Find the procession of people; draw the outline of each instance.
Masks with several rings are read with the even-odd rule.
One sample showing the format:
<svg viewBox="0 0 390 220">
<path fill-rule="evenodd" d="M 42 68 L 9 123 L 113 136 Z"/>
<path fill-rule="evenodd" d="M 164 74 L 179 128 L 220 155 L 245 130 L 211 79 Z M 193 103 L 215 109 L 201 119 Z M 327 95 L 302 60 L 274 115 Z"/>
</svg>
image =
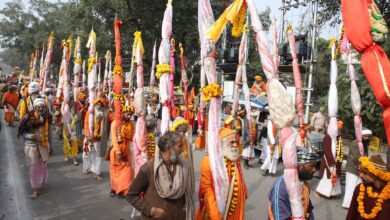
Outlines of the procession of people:
<svg viewBox="0 0 390 220">
<path fill-rule="evenodd" d="M 92 27 L 87 44 L 89 52 L 83 67 L 80 38 L 63 40 L 61 48 L 63 52 L 59 72 L 55 73 L 49 71 L 52 60 L 54 33 L 50 33 L 47 41 L 46 56 L 42 55 L 41 65 L 32 58 L 28 75 L 22 75 L 19 67 L 15 67 L 13 74 L 5 79 L 0 79 L 1 103 L 4 109 L 2 126 L 17 127 L 15 138 L 22 138 L 24 145 L 25 163 L 31 188 L 31 200 L 41 199 L 46 183 L 50 182 L 48 165 L 54 146 L 53 138 L 60 140 L 65 166 L 78 167 L 83 174 L 97 181 L 106 181 L 103 171 L 104 161 L 109 161 L 109 184 L 107 195 L 113 198 L 124 198 L 134 208 L 132 216 L 139 216 L 143 219 L 195 220 L 246 220 L 247 201 L 251 194 L 246 181 L 245 171 L 257 169 L 261 178 L 277 177 L 270 189 L 262 189 L 263 196 L 267 199 L 268 205 L 257 219 L 315 219 L 316 209 L 309 196 L 314 193 L 324 199 L 343 198 L 342 207 L 348 209 L 347 220 L 369 219 L 390 220 L 390 174 L 388 157 L 374 152 L 369 147 L 373 132 L 367 128 L 363 128 L 360 98 L 359 94 L 351 88 L 354 127 L 356 135 L 348 147 L 344 132 L 344 123 L 338 114 L 337 88 L 333 71 L 329 89 L 328 110 L 322 106 L 315 106 L 310 121 L 303 119 L 302 84 L 299 69 L 294 65 L 294 85 L 296 90 L 292 96 L 278 79 L 277 62 L 270 54 L 268 42 L 261 33 L 263 28 L 252 0 L 235 0 L 215 22 L 209 0 L 199 0 L 199 28 L 201 55 L 201 88 L 190 84 L 185 71 L 184 50 L 180 44 L 180 56 L 182 68 L 179 90 L 175 89 L 175 42 L 171 38 L 173 3 L 169 0 L 165 12 L 162 28 L 163 35 L 156 63 L 156 46 L 154 53 L 150 77 L 143 71 L 143 50 L 142 33 L 137 31 L 134 35 L 132 67 L 128 75 L 122 62 L 120 29 L 123 21 L 114 18 L 115 56 L 113 65 L 110 50 L 105 55 L 106 66 L 102 65 L 97 52 L 97 34 Z M 241 39 L 234 89 L 233 101 L 223 107 L 225 89 L 217 74 L 215 45 L 229 21 L 233 26 L 232 36 Z M 249 33 L 252 29 L 256 35 L 255 42 L 259 51 L 263 68 L 248 80 L 245 66 Z M 350 47 L 355 46 L 347 23 L 339 41 L 330 45 L 332 56 L 338 52 L 350 57 Z M 195 151 L 203 151 L 200 165 L 195 164 Z M 291 45 L 296 46 L 290 26 L 286 32 Z M 267 100 L 266 107 L 260 109 L 255 106 L 258 99 Z M 320 183 L 310 190 L 309 182 L 316 176 Z M 343 37 L 351 42 L 340 52 Z M 378 68 L 389 72 L 389 60 Z M 251 29 L 245 18 L 246 10 L 250 16 Z M 237 21 L 233 22 L 231 16 L 242 23 L 238 32 Z M 254 168 L 255 158 L 260 162 L 260 168 Z M 314 144 L 313 136 L 320 139 L 321 144 Z M 55 84 L 49 83 L 49 74 L 55 79 Z M 390 123 L 384 114 L 385 128 Z M 292 50 L 292 58 L 296 59 L 296 51 Z M 199 166 L 200 173 L 195 172 L 195 166 Z M 353 64 L 348 67 L 353 73 Z M 276 171 L 282 166 L 282 173 Z"/>
</svg>

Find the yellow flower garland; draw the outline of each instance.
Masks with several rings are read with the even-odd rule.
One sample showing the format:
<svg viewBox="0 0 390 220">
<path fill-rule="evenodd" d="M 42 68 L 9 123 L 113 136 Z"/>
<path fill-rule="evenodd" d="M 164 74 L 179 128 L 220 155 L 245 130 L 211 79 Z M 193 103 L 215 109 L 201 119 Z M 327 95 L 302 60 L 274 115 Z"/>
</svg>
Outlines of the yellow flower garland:
<svg viewBox="0 0 390 220">
<path fill-rule="evenodd" d="M 376 204 L 369 214 L 365 213 L 364 203 L 363 201 L 365 192 L 365 188 L 364 184 L 361 184 L 359 190 L 360 190 L 359 195 L 357 199 L 358 205 L 358 213 L 359 211 L 361 217 L 367 219 L 375 219 L 377 215 L 381 210 L 382 212 L 382 203 L 388 199 L 390 198 L 390 182 L 387 182 L 387 185 L 383 188 L 381 193 L 380 194 L 376 193 L 372 193 L 372 189 L 371 187 L 367 187 L 367 193 L 369 197 L 373 198 L 377 198 Z"/>
<path fill-rule="evenodd" d="M 113 74 L 115 75 L 116 74 L 120 76 L 123 76 L 123 68 L 121 66 L 117 65 L 114 66 Z"/>
<path fill-rule="evenodd" d="M 147 137 L 147 151 L 149 155 L 149 159 L 150 159 L 154 158 L 155 150 L 155 138 L 153 130 L 152 132 L 148 132 Z"/>
<path fill-rule="evenodd" d="M 124 123 L 122 124 L 121 133 L 121 137 L 126 139 L 129 140 L 131 139 L 132 134 L 133 130 L 132 132 L 132 127 L 131 123 Z"/>
<path fill-rule="evenodd" d="M 38 130 L 39 130 L 39 133 L 42 146 L 43 147 L 47 148 L 49 145 L 49 128 L 48 121 L 46 118 L 45 126 L 45 130 L 44 133 L 41 125 Z"/>
<path fill-rule="evenodd" d="M 333 58 L 333 60 L 335 60 L 339 57 L 340 53 L 340 49 L 341 45 L 344 35 L 344 26 L 341 30 L 340 36 L 339 37 L 339 41 L 336 48 L 335 54 Z"/>
<path fill-rule="evenodd" d="M 221 88 L 219 84 L 211 84 L 201 89 L 201 92 L 203 96 L 202 100 L 205 102 L 209 102 L 213 97 L 219 97 L 223 94 L 223 90 Z"/>
<path fill-rule="evenodd" d="M 93 66 L 96 62 L 96 58 L 95 57 L 91 57 L 89 58 L 88 59 L 88 75 L 90 73 L 93 67 Z"/>
<path fill-rule="evenodd" d="M 159 79 L 160 79 L 163 74 L 165 73 L 169 73 L 171 72 L 171 68 L 169 64 L 159 64 L 157 65 L 156 74 L 156 78 Z"/>
<path fill-rule="evenodd" d="M 237 174 L 234 180 L 232 178 L 232 182 L 234 182 L 233 194 L 231 202 L 229 206 L 229 208 L 228 215 L 232 216 L 234 212 L 237 204 L 238 202 L 238 180 Z M 229 161 L 225 158 L 224 157 L 226 168 L 228 171 L 228 166 L 229 162 L 231 166 L 230 176 L 233 178 L 234 175 L 236 170 L 235 162 L 233 161 Z"/>
<path fill-rule="evenodd" d="M 77 63 L 82 64 L 82 60 L 78 58 L 75 58 L 74 63 Z"/>
<path fill-rule="evenodd" d="M 189 128 L 189 122 L 187 120 L 183 119 L 181 120 L 180 120 L 176 123 L 172 125 L 172 127 L 168 130 L 172 131 L 176 131 L 178 127 L 180 127 L 182 125 L 186 125 L 187 127 L 187 132 Z"/>
<path fill-rule="evenodd" d="M 343 162 L 344 154 L 344 148 L 341 135 L 340 134 L 340 138 L 337 140 L 336 145 L 336 156 L 337 160 L 336 161 L 341 163 Z"/>
<path fill-rule="evenodd" d="M 359 160 L 361 167 L 367 168 L 369 172 L 374 175 L 378 177 L 382 180 L 388 182 L 390 182 L 390 172 L 380 170 L 376 168 L 375 167 L 370 161 L 371 160 L 367 157 L 360 157 Z"/>
</svg>

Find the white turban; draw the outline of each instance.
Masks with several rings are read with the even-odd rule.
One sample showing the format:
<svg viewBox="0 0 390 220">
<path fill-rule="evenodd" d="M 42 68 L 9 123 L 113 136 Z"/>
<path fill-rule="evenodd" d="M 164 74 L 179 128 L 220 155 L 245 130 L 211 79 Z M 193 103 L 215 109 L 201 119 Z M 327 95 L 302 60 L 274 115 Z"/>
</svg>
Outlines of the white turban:
<svg viewBox="0 0 390 220">
<path fill-rule="evenodd" d="M 47 93 L 51 92 L 51 88 L 47 88 L 43 91 L 46 93 Z"/>
<path fill-rule="evenodd" d="M 372 131 L 368 129 L 363 129 L 362 131 L 362 135 L 372 135 Z"/>
<path fill-rule="evenodd" d="M 28 93 L 31 94 L 36 92 L 39 91 L 40 87 L 39 83 L 37 82 L 31 82 L 28 87 Z"/>
<path fill-rule="evenodd" d="M 33 106 L 35 107 L 39 105 L 46 105 L 45 99 L 41 98 L 36 98 L 33 102 Z"/>
</svg>

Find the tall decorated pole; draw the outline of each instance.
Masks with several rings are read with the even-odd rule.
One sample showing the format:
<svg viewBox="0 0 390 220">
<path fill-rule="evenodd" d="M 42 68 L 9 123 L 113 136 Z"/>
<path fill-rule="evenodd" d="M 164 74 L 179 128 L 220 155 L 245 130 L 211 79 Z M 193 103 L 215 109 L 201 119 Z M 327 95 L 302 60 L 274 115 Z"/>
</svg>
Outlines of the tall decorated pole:
<svg viewBox="0 0 390 220">
<path fill-rule="evenodd" d="M 337 123 L 338 107 L 338 95 L 336 83 L 337 83 L 338 73 L 336 46 L 337 44 L 335 39 L 333 38 L 329 47 L 331 49 L 332 59 L 331 63 L 330 82 L 330 86 L 328 96 L 328 110 L 329 122 L 327 132 L 328 134 L 331 138 L 332 142 L 332 146 L 331 146 L 333 157 L 336 158 L 336 140 L 338 135 L 339 135 Z"/>
<path fill-rule="evenodd" d="M 150 83 L 149 85 L 150 89 L 150 93 L 152 94 L 154 93 L 153 89 L 154 91 L 155 83 L 155 76 L 156 62 L 157 50 L 156 46 L 156 42 L 154 43 L 153 52 L 152 63 L 150 79 Z"/>
<path fill-rule="evenodd" d="M 115 18 L 114 23 L 115 45 L 115 64 L 113 72 L 113 83 L 114 103 L 114 107 L 115 117 L 117 128 L 118 134 L 120 134 L 120 129 L 122 125 L 122 109 L 121 107 L 124 100 L 122 93 L 123 77 L 122 59 L 121 54 L 120 28 L 120 26 L 122 23 L 120 20 Z"/>
<path fill-rule="evenodd" d="M 35 64 L 36 57 L 34 53 L 31 53 L 30 64 L 29 79 L 31 83 L 33 80 L 35 68 L 34 64 Z"/>
<path fill-rule="evenodd" d="M 355 136 L 359 147 L 360 155 L 364 157 L 364 147 L 362 141 L 362 124 L 363 124 L 361 116 L 361 100 L 359 90 L 356 82 L 357 78 L 355 73 L 355 69 L 353 65 L 352 54 L 352 50 L 351 46 L 348 42 L 347 38 L 345 36 L 344 40 L 346 45 L 345 46 L 345 51 L 347 54 L 347 62 L 349 75 L 351 83 L 351 105 L 354 116 Z"/>
<path fill-rule="evenodd" d="M 164 13 L 164 18 L 162 24 L 162 39 L 158 53 L 159 64 L 157 65 L 156 78 L 159 79 L 160 87 L 160 99 L 162 107 L 161 132 L 162 135 L 169 129 L 170 115 L 169 107 L 170 103 L 170 76 L 171 70 L 170 61 L 171 55 L 170 40 L 172 29 L 172 12 L 173 14 L 172 0 L 168 0 L 167 8 Z M 156 148 L 155 157 L 158 158 L 159 154 L 158 148 Z"/>
<path fill-rule="evenodd" d="M 47 44 L 47 50 L 44 62 L 43 79 L 43 80 L 41 83 L 41 87 L 43 91 L 45 90 L 47 81 L 47 78 L 49 74 L 50 73 L 52 56 L 54 43 L 54 32 L 51 32 L 51 34 L 49 36 Z"/>
<path fill-rule="evenodd" d="M 79 84 L 82 66 L 81 51 L 80 37 L 79 36 L 76 40 L 74 59 L 73 75 L 74 75 L 73 87 L 73 91 L 74 101 L 77 102 L 77 95 L 79 92 Z"/>
<path fill-rule="evenodd" d="M 384 110 L 383 115 L 383 120 L 386 133 L 387 141 L 389 143 L 390 137 L 390 73 L 390 62 L 388 57 L 380 45 L 385 41 L 389 31 L 384 18 L 375 3 L 375 1 L 367 0 L 342 0 L 342 12 L 346 35 L 352 46 L 355 50 L 362 54 L 361 59 L 362 67 L 367 80 L 371 87 L 378 102 Z M 390 171 L 390 145 L 388 143 L 387 156 L 387 170 Z"/>
<path fill-rule="evenodd" d="M 96 34 L 93 29 L 92 29 L 89 35 L 89 38 L 87 44 L 87 48 L 89 48 L 88 68 L 87 71 L 88 74 L 87 81 L 88 79 L 89 105 L 88 111 L 89 115 L 88 121 L 89 129 L 89 134 L 86 134 L 91 138 L 95 135 L 93 134 L 94 130 L 94 101 L 97 96 L 96 94 L 97 92 L 97 75 L 96 54 Z"/>
<path fill-rule="evenodd" d="M 42 46 L 42 50 L 41 53 L 40 62 L 39 67 L 40 65 L 39 72 L 39 77 L 40 81 L 39 81 L 41 86 L 39 87 L 42 89 L 43 80 L 44 76 L 44 60 L 45 56 L 44 58 L 45 50 L 45 45 L 43 42 Z"/>
<path fill-rule="evenodd" d="M 301 75 L 299 67 L 296 48 L 295 39 L 294 33 L 291 25 L 288 25 L 287 28 L 287 32 L 286 32 L 290 47 L 293 60 L 292 62 L 293 68 L 294 82 L 296 91 L 295 96 L 296 100 L 296 104 L 298 115 L 298 120 L 300 129 L 299 132 L 302 144 L 304 141 L 305 136 L 304 121 L 304 113 L 304 109 L 302 91 L 302 84 Z"/>
<path fill-rule="evenodd" d="M 226 169 L 223 158 L 219 133 L 221 117 L 221 99 L 222 91 L 217 81 L 216 66 L 216 59 L 215 42 L 218 38 L 214 38 L 209 33 L 213 27 L 214 19 L 211 7 L 209 0 L 198 0 L 199 8 L 199 16 L 200 34 L 204 34 L 201 38 L 204 44 L 202 45 L 203 67 L 208 82 L 208 86 L 202 88 L 202 101 L 209 102 L 208 127 L 208 147 L 210 162 L 210 166 L 212 173 L 216 199 L 218 208 L 221 216 L 224 216 L 226 209 L 226 200 L 228 195 L 227 188 L 228 190 L 229 181 L 226 175 Z M 222 28 L 221 34 L 224 28 L 224 27 Z"/>
<path fill-rule="evenodd" d="M 181 63 L 181 82 L 184 93 L 184 99 L 185 107 L 184 118 L 187 120 L 189 120 L 189 115 L 188 104 L 189 106 L 188 99 L 188 79 L 185 67 L 185 64 L 184 49 L 181 42 L 180 44 L 179 42 L 180 57 Z"/>
<path fill-rule="evenodd" d="M 278 36 L 277 31 L 276 20 L 274 17 L 272 21 L 273 31 L 273 46 L 274 54 L 273 58 L 275 69 L 275 73 L 277 79 L 278 77 L 278 68 L 279 64 L 278 57 L 278 41 L 277 43 Z"/>
<path fill-rule="evenodd" d="M 252 26 L 255 33 L 255 41 L 258 47 L 263 70 L 267 78 L 267 94 L 271 119 L 273 123 L 281 130 L 280 135 L 280 143 L 283 149 L 284 176 L 289 197 L 292 214 L 292 218 L 297 219 L 304 219 L 305 217 L 302 201 L 302 192 L 297 170 L 297 153 L 296 144 L 297 132 L 292 126 L 295 116 L 295 109 L 292 98 L 289 95 L 287 91 L 279 81 L 277 77 L 277 68 L 273 58 L 270 53 L 268 41 L 259 18 L 256 8 L 252 0 L 245 0 L 249 10 Z"/>
<path fill-rule="evenodd" d="M 109 77 L 109 68 L 111 57 L 111 52 L 109 50 L 106 52 L 105 59 L 105 69 L 104 76 L 103 87 L 105 91 L 107 87 L 108 89 Z"/>
<path fill-rule="evenodd" d="M 144 87 L 143 66 L 142 58 L 144 53 L 143 45 L 142 41 L 141 32 L 134 32 L 135 40 L 135 61 L 137 65 L 137 79 L 136 77 L 137 84 L 137 88 L 134 95 L 134 103 L 135 113 L 138 118 L 136 124 L 135 134 L 133 144 L 135 153 L 136 169 L 137 174 L 139 169 L 149 159 L 149 155 L 147 149 L 147 137 L 146 122 L 145 120 L 146 110 L 145 93 L 143 87 Z"/>
<path fill-rule="evenodd" d="M 171 70 L 170 79 L 170 97 L 171 113 L 173 117 L 174 118 L 175 118 L 181 115 L 176 115 L 174 100 L 174 84 L 175 66 L 175 59 L 174 55 L 176 50 L 175 49 L 175 40 L 172 38 L 170 42 L 171 42 L 171 47 L 170 45 L 171 50 L 170 65 Z"/>
<path fill-rule="evenodd" d="M 108 81 L 109 98 L 109 102 L 111 107 L 112 106 L 112 102 L 113 94 L 112 96 L 113 85 L 113 81 L 112 64 L 112 57 L 110 56 L 109 64 Z"/>
<path fill-rule="evenodd" d="M 86 82 L 87 82 L 86 69 L 86 64 L 85 60 L 83 60 L 82 73 L 82 91 L 85 92 L 86 92 L 87 87 Z"/>
<path fill-rule="evenodd" d="M 63 97 L 63 103 L 61 108 L 61 112 L 63 117 L 63 122 L 65 126 L 64 129 L 67 129 L 69 135 L 71 132 L 70 125 L 71 121 L 71 117 L 69 104 L 70 100 L 70 89 L 69 65 L 70 53 L 71 37 L 67 40 L 63 40 L 62 44 L 63 50 L 63 55 L 61 64 L 59 78 L 60 76 L 57 94 L 57 99 L 59 99 L 62 95 Z"/>
</svg>

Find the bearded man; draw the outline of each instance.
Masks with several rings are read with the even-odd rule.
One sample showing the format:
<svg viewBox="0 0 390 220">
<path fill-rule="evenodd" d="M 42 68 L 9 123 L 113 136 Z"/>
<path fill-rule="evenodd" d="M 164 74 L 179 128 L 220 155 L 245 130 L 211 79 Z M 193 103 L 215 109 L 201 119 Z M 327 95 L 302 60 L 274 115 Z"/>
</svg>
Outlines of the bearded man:
<svg viewBox="0 0 390 220">
<path fill-rule="evenodd" d="M 118 128 L 116 119 L 111 123 L 111 136 L 112 148 L 109 153 L 110 155 L 110 176 L 111 190 L 110 195 L 111 197 L 118 196 L 123 196 L 127 195 L 130 185 L 131 185 L 133 173 L 132 168 L 132 162 L 130 148 L 130 143 L 132 142 L 135 131 L 134 123 L 131 119 L 131 117 L 134 112 L 134 106 L 125 106 L 122 108 L 123 116 L 123 120 L 122 124 L 118 130 Z"/>
<path fill-rule="evenodd" d="M 41 98 L 36 98 L 33 103 L 34 110 L 25 115 L 22 119 L 20 123 L 18 133 L 18 137 L 23 136 L 25 145 L 24 149 L 26 165 L 28 167 L 32 191 L 31 199 L 36 199 L 45 185 L 46 184 L 48 175 L 47 162 L 49 158 L 51 138 L 49 123 L 49 115 L 45 104 L 45 100 Z"/>
<path fill-rule="evenodd" d="M 252 87 L 250 91 L 255 94 L 264 96 L 265 94 L 266 96 L 266 84 L 263 80 L 262 82 L 262 77 L 260 76 L 255 76 L 255 82 L 254 82 Z"/>
<path fill-rule="evenodd" d="M 39 92 L 40 90 L 40 86 L 38 82 L 31 82 L 28 86 L 28 96 L 25 101 L 21 102 L 20 108 L 20 112 L 19 117 L 22 118 L 29 112 L 34 110 L 33 103 L 33 102 L 36 98 L 40 98 Z"/>
<path fill-rule="evenodd" d="M 222 145 L 222 152 L 223 158 L 219 158 L 223 160 L 226 167 L 225 171 L 229 181 L 228 188 L 226 189 L 229 193 L 225 199 L 226 203 L 225 212 L 221 213 L 217 205 L 215 190 L 209 156 L 205 156 L 201 163 L 201 175 L 199 193 L 200 206 L 196 216 L 196 220 L 204 220 L 208 219 L 217 220 L 223 219 L 232 220 L 240 220 L 245 219 L 245 201 L 247 197 L 247 191 L 240 163 L 240 153 L 238 147 L 236 136 L 236 131 L 229 128 L 222 128 L 219 133 Z"/>
<path fill-rule="evenodd" d="M 360 157 L 359 161 L 360 165 L 360 176 L 363 182 L 356 186 L 348 212 L 346 220 L 363 220 L 367 219 L 384 220 L 390 219 L 390 172 L 386 170 L 386 164 L 380 155 L 374 155 L 369 158 L 367 157 Z"/>
<path fill-rule="evenodd" d="M 313 211 L 314 208 L 310 200 L 310 189 L 307 181 L 311 180 L 316 170 L 316 163 L 319 159 L 319 155 L 304 148 L 299 148 L 297 154 L 297 168 L 298 172 L 299 182 L 302 188 L 302 202 L 306 219 L 314 220 L 314 216 Z M 281 219 L 293 219 L 290 202 L 289 196 L 284 177 L 280 176 L 275 182 L 272 187 L 268 195 L 269 200 L 268 215 L 268 220 Z"/>
<path fill-rule="evenodd" d="M 89 124 L 89 116 L 90 112 L 87 112 L 85 117 L 84 124 L 84 130 L 86 134 L 84 147 L 83 152 L 83 173 L 87 175 L 92 172 L 92 177 L 100 181 L 104 180 L 101 175 L 101 166 L 104 156 L 105 158 L 107 145 L 109 124 L 113 120 L 114 116 L 108 113 L 108 110 L 104 108 L 104 101 L 98 98 L 94 102 L 93 129 L 93 136 L 90 135 Z"/>
<path fill-rule="evenodd" d="M 189 166 L 187 161 L 180 156 L 183 152 L 184 138 L 177 132 L 167 131 L 158 141 L 158 145 L 160 153 L 158 157 L 148 161 L 142 166 L 133 182 L 127 195 L 127 201 L 136 209 L 142 213 L 143 219 L 190 220 L 194 219 L 194 205 L 193 196 L 191 192 L 191 185 L 194 184 L 189 179 Z"/>
</svg>

